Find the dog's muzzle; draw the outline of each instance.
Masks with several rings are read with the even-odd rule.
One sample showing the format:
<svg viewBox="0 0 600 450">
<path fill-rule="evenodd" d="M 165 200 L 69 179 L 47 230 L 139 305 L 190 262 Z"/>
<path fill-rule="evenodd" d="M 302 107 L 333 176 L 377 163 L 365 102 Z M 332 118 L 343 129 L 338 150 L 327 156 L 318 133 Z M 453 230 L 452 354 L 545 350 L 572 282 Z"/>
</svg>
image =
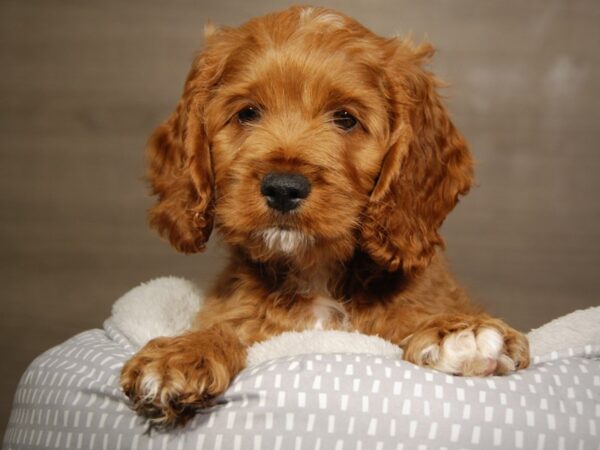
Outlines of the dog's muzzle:
<svg viewBox="0 0 600 450">
<path fill-rule="evenodd" d="M 281 212 L 286 213 L 297 208 L 300 204 L 310 193 L 311 186 L 307 178 L 300 174 L 294 173 L 275 173 L 271 172 L 264 176 L 261 183 L 261 193 L 265 198 L 268 206 L 271 208 Z"/>
</svg>

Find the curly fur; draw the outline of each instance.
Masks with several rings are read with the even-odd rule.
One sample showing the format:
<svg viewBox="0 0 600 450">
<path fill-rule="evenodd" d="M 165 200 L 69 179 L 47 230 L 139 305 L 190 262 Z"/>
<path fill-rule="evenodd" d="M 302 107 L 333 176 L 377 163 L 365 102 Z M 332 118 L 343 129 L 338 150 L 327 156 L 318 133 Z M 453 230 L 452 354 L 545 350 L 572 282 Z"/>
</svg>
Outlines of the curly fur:
<svg viewBox="0 0 600 450">
<path fill-rule="evenodd" d="M 406 360 L 459 374 L 487 375 L 527 366 L 529 359 L 526 337 L 473 306 L 446 268 L 440 250 L 444 243 L 438 231 L 445 218 L 472 183 L 472 160 L 465 140 L 452 123 L 437 93 L 438 80 L 423 67 L 434 53 L 430 44 L 415 46 L 408 40 L 381 38 L 341 13 L 321 8 L 296 7 L 255 19 L 237 28 L 209 28 L 204 48 L 193 64 L 175 113 L 153 134 L 148 147 L 149 165 L 148 178 L 158 202 L 150 211 L 150 224 L 178 250 L 188 253 L 202 251 L 214 225 L 231 251 L 230 263 L 205 301 L 193 332 L 151 343 L 123 367 L 122 384 L 137 410 L 159 424 L 173 425 L 190 416 L 191 409 L 204 407 L 225 388 L 240 369 L 247 346 L 284 331 L 300 331 L 308 328 L 345 329 L 378 335 L 404 347 Z M 291 172 L 303 175 L 311 184 L 310 195 L 292 213 L 284 214 L 269 208 L 260 190 L 261 179 L 270 172 Z M 333 113 L 344 109 L 358 119 L 358 126 L 342 131 L 334 122 Z M 258 121 L 240 123 L 236 114 L 250 105 L 261 112 Z"/>
</svg>

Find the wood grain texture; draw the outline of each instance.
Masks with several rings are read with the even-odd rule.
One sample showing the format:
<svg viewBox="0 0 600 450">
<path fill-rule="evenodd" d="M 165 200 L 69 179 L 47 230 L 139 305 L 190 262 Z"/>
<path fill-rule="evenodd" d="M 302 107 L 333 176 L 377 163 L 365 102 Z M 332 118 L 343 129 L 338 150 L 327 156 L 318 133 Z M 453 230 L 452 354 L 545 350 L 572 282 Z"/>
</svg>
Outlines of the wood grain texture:
<svg viewBox="0 0 600 450">
<path fill-rule="evenodd" d="M 80 331 L 101 325 L 116 297 L 140 282 L 165 274 L 211 279 L 222 256 L 214 246 L 203 256 L 178 256 L 146 228 L 145 211 L 150 203 L 142 180 L 144 143 L 155 125 L 169 114 L 177 99 L 194 52 L 198 49 L 203 24 L 209 19 L 233 26 L 252 16 L 293 3 L 285 2 L 115 0 L 84 2 L 73 0 L 3 0 L 0 4 L 0 256 L 3 313 L 0 317 L 0 351 L 5 358 L 0 387 L 0 431 L 4 428 L 17 379 L 34 356 Z M 445 92 L 455 121 L 470 141 L 476 160 L 478 185 L 449 218 L 444 230 L 454 270 L 476 298 L 516 327 L 526 330 L 575 309 L 598 304 L 600 289 L 600 175 L 600 102 L 599 3 L 593 0 L 530 2 L 430 1 L 322 1 L 351 15 L 382 35 L 413 33 L 416 41 L 426 36 L 440 49 L 431 67 L 451 85 Z"/>
</svg>

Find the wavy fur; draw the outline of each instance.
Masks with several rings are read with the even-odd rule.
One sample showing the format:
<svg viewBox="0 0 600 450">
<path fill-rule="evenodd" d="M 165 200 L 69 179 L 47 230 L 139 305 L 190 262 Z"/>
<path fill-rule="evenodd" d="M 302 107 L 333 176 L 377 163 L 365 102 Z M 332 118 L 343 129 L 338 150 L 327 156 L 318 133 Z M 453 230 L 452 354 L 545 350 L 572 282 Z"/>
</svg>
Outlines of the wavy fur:
<svg viewBox="0 0 600 450">
<path fill-rule="evenodd" d="M 135 409 L 159 425 L 183 423 L 197 409 L 210 405 L 242 368 L 247 346 L 286 331 L 301 331 L 310 328 L 352 330 L 382 337 L 404 348 L 404 358 L 414 363 L 459 374 L 488 375 L 527 366 L 529 359 L 526 337 L 474 306 L 446 268 L 440 249 L 444 244 L 438 229 L 472 182 L 472 160 L 465 140 L 453 125 L 436 89 L 440 83 L 424 67 L 434 53 L 430 44 L 415 46 L 406 40 L 381 38 L 341 13 L 322 8 L 295 7 L 246 22 L 239 28 L 209 28 L 204 49 L 195 60 L 175 113 L 157 129 L 150 141 L 148 178 L 157 201 L 150 211 L 150 223 L 181 252 L 201 252 L 214 225 L 231 252 L 230 263 L 205 300 L 193 330 L 184 335 L 152 341 L 124 366 L 121 382 Z M 311 184 L 310 195 L 294 210 L 285 214 L 270 208 L 261 192 L 261 179 L 271 172 L 300 174 Z M 342 128 L 334 117 L 342 111 L 358 119 L 352 129 Z M 257 112 L 251 122 L 240 120 L 237 114 L 250 106 Z"/>
</svg>

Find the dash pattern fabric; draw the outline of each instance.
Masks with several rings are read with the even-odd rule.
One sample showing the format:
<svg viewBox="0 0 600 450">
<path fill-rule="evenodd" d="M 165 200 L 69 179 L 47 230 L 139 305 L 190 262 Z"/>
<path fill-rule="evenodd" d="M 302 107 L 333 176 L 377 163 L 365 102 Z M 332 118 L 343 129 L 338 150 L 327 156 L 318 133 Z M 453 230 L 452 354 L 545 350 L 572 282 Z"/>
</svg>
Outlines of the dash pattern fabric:
<svg viewBox="0 0 600 450">
<path fill-rule="evenodd" d="M 187 426 L 168 433 L 148 432 L 143 420 L 130 411 L 118 386 L 119 369 L 135 350 L 117 330 L 110 329 L 87 331 L 48 351 L 33 362 L 20 380 L 3 445 L 4 450 L 45 449 L 260 450 L 313 450 L 552 449 L 575 450 L 600 449 L 600 347 L 589 347 L 539 358 L 532 368 L 505 377 L 473 378 L 454 377 L 418 367 L 400 360 L 364 354 L 314 354 L 280 358 L 243 371 L 215 407 L 201 412 Z"/>
</svg>

